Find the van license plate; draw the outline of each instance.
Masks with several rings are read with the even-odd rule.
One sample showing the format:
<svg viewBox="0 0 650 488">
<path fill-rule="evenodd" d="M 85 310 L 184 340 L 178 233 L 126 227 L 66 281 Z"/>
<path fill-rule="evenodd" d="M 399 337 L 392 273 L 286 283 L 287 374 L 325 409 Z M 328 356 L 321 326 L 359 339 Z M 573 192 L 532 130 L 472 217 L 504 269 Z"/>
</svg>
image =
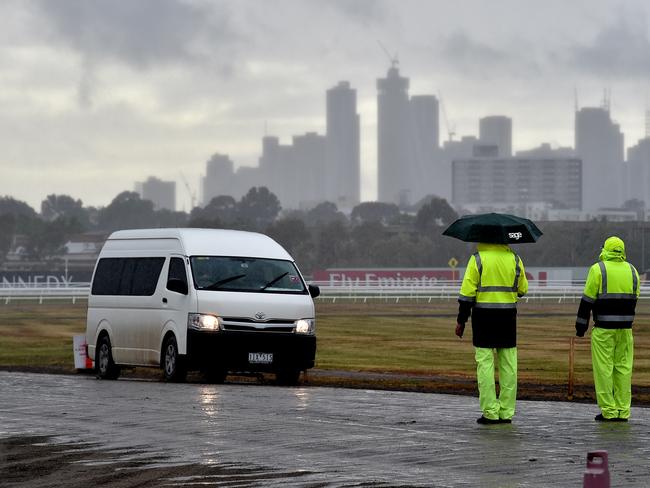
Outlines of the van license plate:
<svg viewBox="0 0 650 488">
<path fill-rule="evenodd" d="M 248 359 L 249 363 L 254 364 L 271 364 L 273 361 L 273 353 L 248 353 Z"/>
</svg>

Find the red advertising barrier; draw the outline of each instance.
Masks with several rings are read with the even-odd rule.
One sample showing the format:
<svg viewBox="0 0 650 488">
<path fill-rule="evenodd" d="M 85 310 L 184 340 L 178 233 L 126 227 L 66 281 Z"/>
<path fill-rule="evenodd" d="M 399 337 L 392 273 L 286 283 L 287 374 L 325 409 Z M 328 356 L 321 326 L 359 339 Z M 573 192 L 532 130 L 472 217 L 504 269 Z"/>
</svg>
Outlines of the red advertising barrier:
<svg viewBox="0 0 650 488">
<path fill-rule="evenodd" d="M 335 268 L 323 270 L 315 270 L 313 273 L 313 281 L 328 282 L 333 285 L 336 284 L 352 284 L 362 282 L 376 282 L 382 285 L 388 286 L 392 285 L 397 286 L 411 285 L 418 286 L 434 285 L 439 281 L 447 281 L 460 279 L 462 276 L 458 270 L 453 270 L 449 268 L 424 268 L 402 269 L 371 269 Z"/>
<path fill-rule="evenodd" d="M 406 268 L 402 269 L 394 268 L 373 269 L 367 268 L 331 268 L 313 270 L 312 281 L 326 282 L 332 285 L 349 285 L 363 282 L 385 286 L 429 286 L 434 285 L 441 281 L 452 281 L 461 280 L 464 274 L 464 268 L 455 269 L 449 268 Z M 533 273 L 525 272 L 529 281 L 534 281 L 543 286 L 547 280 L 547 271 L 535 271 Z"/>
</svg>

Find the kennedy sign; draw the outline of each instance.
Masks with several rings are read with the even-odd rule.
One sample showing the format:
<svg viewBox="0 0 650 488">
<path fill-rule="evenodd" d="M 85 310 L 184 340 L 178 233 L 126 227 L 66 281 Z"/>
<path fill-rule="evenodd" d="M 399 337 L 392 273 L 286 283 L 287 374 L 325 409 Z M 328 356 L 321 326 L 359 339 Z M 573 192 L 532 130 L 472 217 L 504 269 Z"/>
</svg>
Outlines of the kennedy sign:
<svg viewBox="0 0 650 488">
<path fill-rule="evenodd" d="M 39 287 L 70 287 L 73 283 L 84 282 L 89 282 L 92 275 L 92 270 L 84 271 L 80 270 L 73 273 L 40 271 L 0 271 L 0 287 L 12 287 L 16 288 Z"/>
</svg>

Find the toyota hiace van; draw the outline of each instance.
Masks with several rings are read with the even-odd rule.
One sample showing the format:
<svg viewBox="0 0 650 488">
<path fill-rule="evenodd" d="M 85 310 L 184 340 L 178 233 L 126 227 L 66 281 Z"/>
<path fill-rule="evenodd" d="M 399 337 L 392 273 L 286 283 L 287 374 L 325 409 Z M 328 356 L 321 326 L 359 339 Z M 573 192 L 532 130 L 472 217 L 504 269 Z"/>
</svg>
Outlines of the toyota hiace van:
<svg viewBox="0 0 650 488">
<path fill-rule="evenodd" d="M 118 231 L 111 234 L 102 248 L 94 270 L 88 304 L 86 337 L 89 357 L 94 358 L 98 378 L 116 379 L 122 367 L 149 366 L 162 368 L 164 378 L 169 381 L 183 381 L 188 370 L 200 370 L 215 382 L 222 382 L 229 372 L 272 372 L 282 384 L 297 384 L 300 372 L 314 366 L 316 347 L 314 297 L 318 296 L 319 288 L 306 284 L 291 255 L 270 237 L 257 233 L 229 230 L 201 229 L 144 229 Z"/>
</svg>

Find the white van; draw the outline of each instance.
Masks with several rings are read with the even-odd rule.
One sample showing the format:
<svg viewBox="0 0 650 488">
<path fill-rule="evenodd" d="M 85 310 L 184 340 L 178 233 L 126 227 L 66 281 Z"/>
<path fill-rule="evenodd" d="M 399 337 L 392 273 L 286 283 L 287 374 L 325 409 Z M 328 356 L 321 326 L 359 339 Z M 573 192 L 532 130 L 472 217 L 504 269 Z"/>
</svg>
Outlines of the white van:
<svg viewBox="0 0 650 488">
<path fill-rule="evenodd" d="M 118 231 L 111 234 L 103 247 L 94 270 L 88 305 L 86 337 L 89 357 L 94 358 L 98 378 L 117 379 L 122 366 L 152 366 L 162 368 L 167 381 L 183 381 L 188 369 L 203 371 L 213 382 L 222 382 L 229 372 L 273 372 L 281 384 L 296 384 L 301 371 L 314 367 L 316 346 L 314 298 L 320 293 L 318 287 L 307 285 L 290 255 L 274 240 L 262 234 L 230 230 L 198 229 L 143 229 Z"/>
</svg>

